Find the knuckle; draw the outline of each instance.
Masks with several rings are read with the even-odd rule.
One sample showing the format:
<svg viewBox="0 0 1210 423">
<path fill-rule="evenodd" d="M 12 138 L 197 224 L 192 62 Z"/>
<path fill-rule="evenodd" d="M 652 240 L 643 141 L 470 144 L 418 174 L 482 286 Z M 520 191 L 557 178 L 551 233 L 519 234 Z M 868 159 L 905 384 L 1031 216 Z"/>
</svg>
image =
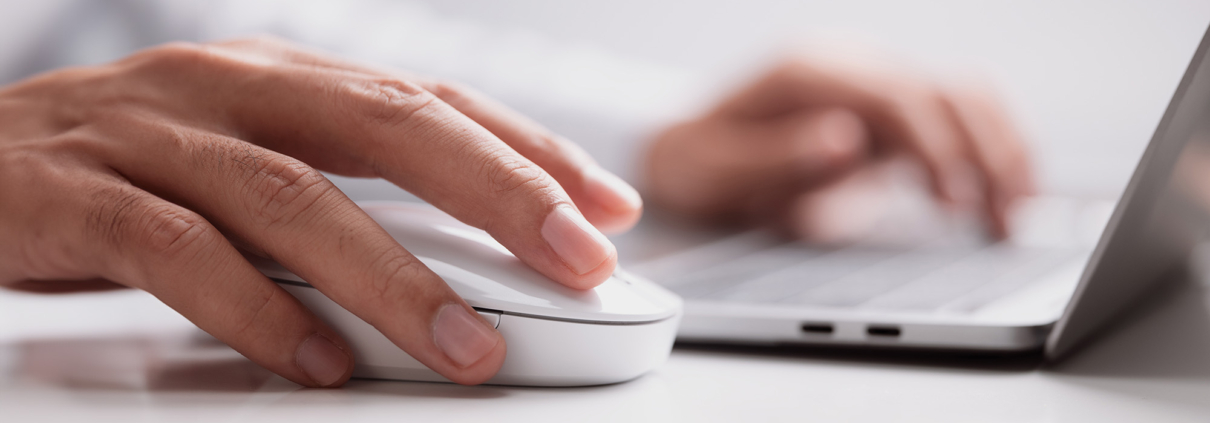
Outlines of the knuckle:
<svg viewBox="0 0 1210 423">
<path fill-rule="evenodd" d="M 186 42 L 172 42 L 144 50 L 133 55 L 125 61 L 137 76 L 150 77 L 154 80 L 163 79 L 164 75 L 196 74 L 203 71 L 208 72 L 251 71 L 261 69 L 272 64 L 272 60 L 223 48 L 219 45 L 202 44 Z"/>
<path fill-rule="evenodd" d="M 352 99 L 354 112 L 376 123 L 390 127 L 397 127 L 406 125 L 419 115 L 435 113 L 434 108 L 441 103 L 437 96 L 409 82 L 393 79 L 379 79 L 367 82 L 360 82 L 346 85 L 348 97 Z"/>
<path fill-rule="evenodd" d="M 418 295 L 417 289 L 425 266 L 414 256 L 396 247 L 391 247 L 380 254 L 378 259 L 373 261 L 375 272 L 369 282 L 370 286 L 369 292 L 376 298 L 390 304 L 398 304 Z"/>
<path fill-rule="evenodd" d="M 190 254 L 198 252 L 215 239 L 215 230 L 201 216 L 165 202 L 153 201 L 151 197 L 131 189 L 107 187 L 94 190 L 94 196 L 100 205 L 93 208 L 87 220 L 87 225 L 91 231 L 114 246 L 133 245 L 167 259 L 188 259 Z"/>
<path fill-rule="evenodd" d="M 214 231 L 206 221 L 196 214 L 165 205 L 144 208 L 147 216 L 142 230 L 144 239 L 143 244 L 155 251 L 159 251 L 168 258 L 181 258 L 191 251 L 197 251 L 205 247 L 215 236 Z"/>
<path fill-rule="evenodd" d="M 138 125 L 128 125 L 128 127 L 139 127 L 155 137 L 156 141 L 169 147 L 171 151 L 190 151 L 198 146 L 201 137 L 194 131 L 177 124 L 166 122 L 138 122 Z M 128 119 L 118 118 L 119 121 L 130 120 Z"/>
<path fill-rule="evenodd" d="M 233 39 L 217 43 L 217 45 L 238 48 L 278 48 L 291 45 L 284 39 L 273 35 L 261 33 Z"/>
<path fill-rule="evenodd" d="M 82 157 L 102 155 L 113 147 L 101 137 L 77 129 L 48 138 L 39 140 L 38 145 L 34 146 L 16 157 L 17 158 L 25 157 L 28 164 L 36 164 L 41 170 L 63 169 L 68 168 L 63 164 L 75 165 L 67 160 L 78 160 Z M 0 168 L 6 167 L 0 163 Z"/>
<path fill-rule="evenodd" d="M 183 66 L 194 65 L 209 59 L 212 54 L 209 48 L 201 44 L 177 41 L 156 46 L 135 54 L 132 58 L 137 59 L 150 65 L 160 64 L 158 65 Z"/>
<path fill-rule="evenodd" d="M 253 205 L 253 209 L 259 218 L 270 226 L 290 224 L 293 220 L 302 215 L 315 204 L 335 191 L 336 187 L 318 171 L 299 161 L 283 157 L 257 157 L 254 152 L 236 160 L 242 161 L 241 166 L 251 166 L 252 170 L 249 186 L 257 203 Z"/>
<path fill-rule="evenodd" d="M 529 198 L 539 197 L 555 188 L 553 182 L 543 169 L 528 160 L 516 155 L 506 154 L 490 156 L 482 166 L 482 180 L 487 183 L 488 195 L 494 199 L 516 198 L 514 197 Z"/>
</svg>

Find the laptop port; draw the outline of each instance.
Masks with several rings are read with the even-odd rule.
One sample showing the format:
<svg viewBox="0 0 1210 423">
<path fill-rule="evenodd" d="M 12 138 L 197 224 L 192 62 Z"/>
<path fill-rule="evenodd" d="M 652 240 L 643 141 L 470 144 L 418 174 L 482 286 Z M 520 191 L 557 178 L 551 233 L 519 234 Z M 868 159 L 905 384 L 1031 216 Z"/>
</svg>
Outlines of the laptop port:
<svg viewBox="0 0 1210 423">
<path fill-rule="evenodd" d="M 897 337 L 901 335 L 901 330 L 898 326 L 884 325 L 872 325 L 867 327 L 867 334 L 871 336 L 888 337 Z"/>
<path fill-rule="evenodd" d="M 801 331 L 805 333 L 822 334 L 829 334 L 833 333 L 834 329 L 833 325 L 829 323 L 803 323 L 801 326 Z"/>
</svg>

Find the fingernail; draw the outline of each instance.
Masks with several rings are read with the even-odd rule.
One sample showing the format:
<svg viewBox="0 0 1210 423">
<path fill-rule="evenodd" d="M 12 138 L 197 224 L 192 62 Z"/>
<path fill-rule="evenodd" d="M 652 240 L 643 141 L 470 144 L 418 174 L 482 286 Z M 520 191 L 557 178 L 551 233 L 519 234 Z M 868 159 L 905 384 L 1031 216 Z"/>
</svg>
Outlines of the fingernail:
<svg viewBox="0 0 1210 423">
<path fill-rule="evenodd" d="M 595 269 L 609 258 L 613 251 L 612 243 L 599 231 L 593 226 L 578 212 L 568 205 L 560 205 L 551 212 L 546 219 L 541 230 L 542 236 L 563 262 L 577 275 L 583 275 Z"/>
<path fill-rule="evenodd" d="M 349 366 L 349 356 L 327 338 L 319 334 L 313 334 L 298 347 L 296 354 L 296 363 L 310 379 L 320 386 L 330 386 L 343 377 Z"/>
<path fill-rule="evenodd" d="M 584 188 L 586 194 L 594 201 L 612 212 L 620 213 L 633 211 L 642 207 L 642 200 L 640 195 L 633 187 L 616 175 L 598 166 L 591 166 L 585 172 Z"/>
<path fill-rule="evenodd" d="M 469 314 L 464 307 L 458 304 L 447 304 L 440 309 L 434 325 L 434 339 L 436 344 L 445 354 L 463 369 L 478 362 L 494 348 L 500 339 L 497 333 Z"/>
</svg>

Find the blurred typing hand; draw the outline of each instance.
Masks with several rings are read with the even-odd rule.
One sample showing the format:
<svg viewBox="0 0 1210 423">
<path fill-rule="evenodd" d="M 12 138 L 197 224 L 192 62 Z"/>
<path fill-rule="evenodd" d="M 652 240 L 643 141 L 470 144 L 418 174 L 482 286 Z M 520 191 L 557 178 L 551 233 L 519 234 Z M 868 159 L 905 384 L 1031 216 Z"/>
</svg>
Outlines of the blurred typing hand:
<svg viewBox="0 0 1210 423">
<path fill-rule="evenodd" d="M 781 63 L 700 117 L 672 126 L 654 140 L 645 159 L 650 201 L 674 212 L 704 220 L 772 223 L 805 239 L 828 242 L 847 241 L 867 235 L 856 231 L 835 231 L 835 227 L 871 227 L 840 221 L 846 219 L 872 219 L 895 210 L 862 210 L 878 203 L 865 200 L 885 194 L 887 169 L 892 162 L 913 161 L 924 169 L 929 190 L 946 208 L 973 210 L 984 216 L 990 233 L 997 237 L 1007 236 L 1007 213 L 1015 200 L 1034 191 L 1033 179 L 1025 145 L 995 99 L 985 89 L 949 87 L 915 75 L 894 64 L 820 56 L 798 56 Z"/>
</svg>

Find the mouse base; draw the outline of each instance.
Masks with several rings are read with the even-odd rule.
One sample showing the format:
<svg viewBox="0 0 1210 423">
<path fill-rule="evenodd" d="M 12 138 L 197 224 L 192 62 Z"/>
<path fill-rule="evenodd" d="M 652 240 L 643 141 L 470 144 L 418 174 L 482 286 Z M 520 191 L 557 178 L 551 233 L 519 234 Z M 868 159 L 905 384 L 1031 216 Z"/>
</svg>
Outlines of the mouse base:
<svg viewBox="0 0 1210 423">
<path fill-rule="evenodd" d="M 495 385 L 558 387 L 587 386 L 611 384 L 632 380 L 662 364 L 669 357 L 680 318 L 679 313 L 669 318 L 651 322 L 588 322 L 560 320 L 481 311 L 498 316 L 497 330 L 502 334 L 507 344 L 507 355 L 499 372 L 485 383 Z M 352 347 L 355 364 L 353 377 L 375 379 L 452 383 L 410 356 L 370 325 L 330 300 L 313 287 L 280 284 L 289 292 L 340 333 Z"/>
</svg>

